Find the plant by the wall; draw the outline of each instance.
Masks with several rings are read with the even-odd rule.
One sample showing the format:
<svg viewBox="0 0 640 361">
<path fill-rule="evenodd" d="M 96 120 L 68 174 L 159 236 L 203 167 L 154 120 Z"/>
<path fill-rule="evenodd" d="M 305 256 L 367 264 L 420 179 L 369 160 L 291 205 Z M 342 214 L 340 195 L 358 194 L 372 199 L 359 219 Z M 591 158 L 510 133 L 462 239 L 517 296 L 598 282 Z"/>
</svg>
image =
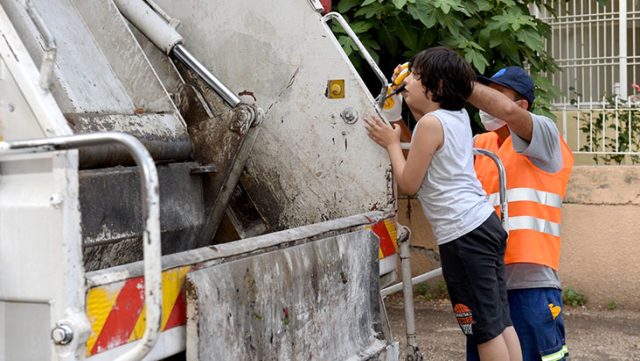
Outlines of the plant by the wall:
<svg viewBox="0 0 640 361">
<path fill-rule="evenodd" d="M 640 129 L 640 106 L 633 99 L 629 102 L 609 95 L 603 103 L 603 109 L 581 111 L 579 120 L 581 133 L 586 135 L 586 142 L 579 151 L 592 152 L 600 152 L 593 155 L 593 160 L 598 164 L 622 164 L 627 156 L 625 152 L 636 154 L 629 154 L 628 158 L 632 164 L 640 164 Z"/>
</svg>

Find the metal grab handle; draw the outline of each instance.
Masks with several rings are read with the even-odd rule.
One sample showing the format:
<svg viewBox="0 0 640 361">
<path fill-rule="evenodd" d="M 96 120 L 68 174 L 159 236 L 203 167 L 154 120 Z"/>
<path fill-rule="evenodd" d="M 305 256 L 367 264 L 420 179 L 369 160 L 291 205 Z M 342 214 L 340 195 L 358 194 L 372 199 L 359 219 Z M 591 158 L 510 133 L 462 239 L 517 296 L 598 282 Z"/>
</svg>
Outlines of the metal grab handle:
<svg viewBox="0 0 640 361">
<path fill-rule="evenodd" d="M 322 18 L 325 23 L 335 18 L 349 37 L 355 44 L 362 55 L 374 72 L 382 84 L 381 94 L 376 98 L 379 109 L 381 110 L 384 104 L 387 88 L 389 84 L 385 76 L 350 26 L 342 16 L 342 15 L 336 12 L 329 12 Z"/>
<path fill-rule="evenodd" d="M 35 8 L 30 0 L 26 0 L 26 9 L 28 14 L 43 38 L 45 43 L 45 53 L 43 57 L 40 69 L 40 74 L 39 85 L 43 90 L 48 91 L 50 85 L 55 61 L 57 53 L 57 48 L 54 37 L 48 29 L 39 13 Z"/>
<path fill-rule="evenodd" d="M 488 157 L 492 159 L 495 163 L 498 169 L 499 181 L 499 195 L 501 218 L 502 225 L 505 231 L 509 232 L 508 220 L 508 203 L 506 193 L 506 175 L 503 163 L 501 161 L 497 155 L 490 151 L 482 148 L 473 148 L 474 154 L 479 155 L 483 155 Z M 400 147 L 404 150 L 408 150 L 411 146 L 411 143 L 402 142 Z"/>
<path fill-rule="evenodd" d="M 125 147 L 133 157 L 137 165 L 140 175 L 143 217 L 145 221 L 145 229 L 143 235 L 144 277 L 146 318 L 146 325 L 143 337 L 135 347 L 119 357 L 117 361 L 135 361 L 140 360 L 148 354 L 156 343 L 160 328 L 162 309 L 161 255 L 160 236 L 159 185 L 156 167 L 151 156 L 139 140 L 128 134 L 113 132 L 86 134 L 40 139 L 4 142 L 0 142 L 0 155 L 49 152 L 116 143 Z"/>
<path fill-rule="evenodd" d="M 498 169 L 499 183 L 499 196 L 501 215 L 501 219 L 502 225 L 506 232 L 509 233 L 508 212 L 508 205 L 506 191 L 506 175 L 503 163 L 501 161 L 497 155 L 490 151 L 482 148 L 474 148 L 474 154 L 487 156 L 493 160 L 496 165 Z"/>
</svg>

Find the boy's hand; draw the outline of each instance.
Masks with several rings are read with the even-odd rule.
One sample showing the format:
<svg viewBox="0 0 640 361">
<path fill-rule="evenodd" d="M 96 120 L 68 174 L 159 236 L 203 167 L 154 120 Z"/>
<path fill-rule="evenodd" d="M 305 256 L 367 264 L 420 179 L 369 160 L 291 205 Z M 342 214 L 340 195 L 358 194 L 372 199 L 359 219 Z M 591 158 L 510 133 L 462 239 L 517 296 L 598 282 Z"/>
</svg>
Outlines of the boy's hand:
<svg viewBox="0 0 640 361">
<path fill-rule="evenodd" d="M 401 129 L 399 125 L 395 124 L 392 126 L 384 123 L 381 119 L 376 116 L 364 116 L 364 124 L 370 138 L 378 144 L 386 149 L 395 144 L 400 145 L 400 141 Z"/>
</svg>

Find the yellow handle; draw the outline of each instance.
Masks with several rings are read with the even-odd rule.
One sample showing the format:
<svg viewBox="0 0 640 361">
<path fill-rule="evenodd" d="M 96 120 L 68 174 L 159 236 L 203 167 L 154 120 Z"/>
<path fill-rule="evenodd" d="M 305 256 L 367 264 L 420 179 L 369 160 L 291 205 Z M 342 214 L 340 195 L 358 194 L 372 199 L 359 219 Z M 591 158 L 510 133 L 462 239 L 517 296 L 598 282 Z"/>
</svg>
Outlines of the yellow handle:
<svg viewBox="0 0 640 361">
<path fill-rule="evenodd" d="M 393 86 L 396 87 L 402 84 L 402 83 L 406 77 L 410 74 L 409 67 L 409 63 L 407 62 L 398 67 L 394 70 L 394 74 L 395 78 L 393 82 Z"/>
</svg>

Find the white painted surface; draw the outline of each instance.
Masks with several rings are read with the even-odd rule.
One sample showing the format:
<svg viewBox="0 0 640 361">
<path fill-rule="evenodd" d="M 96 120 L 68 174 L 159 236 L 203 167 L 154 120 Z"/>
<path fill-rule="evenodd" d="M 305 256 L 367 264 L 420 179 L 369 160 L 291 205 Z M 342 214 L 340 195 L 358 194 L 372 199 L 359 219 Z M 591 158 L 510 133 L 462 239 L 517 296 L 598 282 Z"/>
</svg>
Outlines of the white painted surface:
<svg viewBox="0 0 640 361">
<path fill-rule="evenodd" d="M 0 159 L 0 299 L 19 303 L 23 301 L 50 303 L 49 317 L 15 321 L 4 317 L 4 324 L 0 326 L 0 339 L 9 343 L 5 331 L 19 328 L 19 323 L 27 323 L 47 334 L 58 320 L 74 318 L 84 307 L 84 284 L 81 255 L 80 221 L 77 197 L 77 152 L 59 152 L 42 155 L 4 157 Z M 0 44 L 0 62 L 4 68 L 0 83 L 0 103 L 6 105 L 12 101 L 14 111 L 2 110 L 2 136 L 8 140 L 72 134 L 51 93 L 45 92 L 38 86 L 39 73 L 26 49 L 12 26 L 6 13 L 0 8 L 0 30 L 3 40 Z M 28 346 L 27 355 L 39 355 L 38 359 L 47 359 L 47 355 L 60 351 L 60 360 L 72 358 L 75 345 L 55 350 L 51 341 Z M 73 342 L 83 342 L 84 330 L 81 318 L 79 323 L 75 320 L 76 336 Z"/>
<path fill-rule="evenodd" d="M 214 1 L 192 0 L 177 2 L 164 0 L 157 2 L 165 11 L 181 21 L 179 32 L 184 38 L 184 46 L 222 81 L 235 91 L 247 90 L 254 93 L 258 104 L 266 112 L 261 132 L 247 166 L 249 175 L 262 185 L 261 191 L 273 195 L 274 202 L 283 209 L 278 223 L 292 227 L 364 212 L 376 207 L 380 209 L 389 207 L 393 197 L 387 174 L 389 165 L 386 153 L 369 139 L 362 124 L 362 115 L 375 113 L 373 100 L 321 17 L 307 1 Z M 342 99 L 327 99 L 324 94 L 329 79 L 344 79 L 346 98 Z M 347 125 L 339 115 L 347 106 L 358 110 L 360 118 L 354 125 Z M 252 198 L 261 196 L 255 192 Z"/>
</svg>

